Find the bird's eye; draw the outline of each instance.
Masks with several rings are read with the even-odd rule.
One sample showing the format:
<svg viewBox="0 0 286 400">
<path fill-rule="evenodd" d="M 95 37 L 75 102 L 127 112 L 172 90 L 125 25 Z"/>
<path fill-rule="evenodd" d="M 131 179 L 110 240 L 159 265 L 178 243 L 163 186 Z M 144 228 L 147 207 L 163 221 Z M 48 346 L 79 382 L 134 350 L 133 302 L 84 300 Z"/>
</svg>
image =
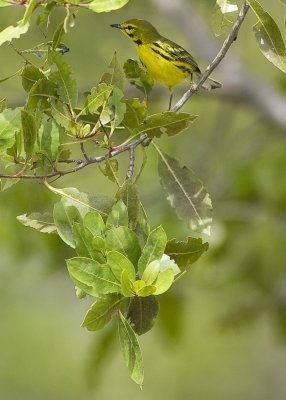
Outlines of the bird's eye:
<svg viewBox="0 0 286 400">
<path fill-rule="evenodd" d="M 126 28 L 126 29 L 131 31 L 132 29 L 133 31 L 133 27 L 130 25 L 129 24 Z"/>
</svg>

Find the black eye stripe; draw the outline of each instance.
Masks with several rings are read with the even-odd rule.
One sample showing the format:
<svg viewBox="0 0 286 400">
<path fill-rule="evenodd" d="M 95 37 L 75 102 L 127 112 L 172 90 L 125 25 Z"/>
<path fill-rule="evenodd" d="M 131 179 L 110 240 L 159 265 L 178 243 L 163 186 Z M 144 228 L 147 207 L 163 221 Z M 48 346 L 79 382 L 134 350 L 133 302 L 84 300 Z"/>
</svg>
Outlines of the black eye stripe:
<svg viewBox="0 0 286 400">
<path fill-rule="evenodd" d="M 125 28 L 128 30 L 134 30 L 134 28 L 130 25 L 129 25 Z"/>
</svg>

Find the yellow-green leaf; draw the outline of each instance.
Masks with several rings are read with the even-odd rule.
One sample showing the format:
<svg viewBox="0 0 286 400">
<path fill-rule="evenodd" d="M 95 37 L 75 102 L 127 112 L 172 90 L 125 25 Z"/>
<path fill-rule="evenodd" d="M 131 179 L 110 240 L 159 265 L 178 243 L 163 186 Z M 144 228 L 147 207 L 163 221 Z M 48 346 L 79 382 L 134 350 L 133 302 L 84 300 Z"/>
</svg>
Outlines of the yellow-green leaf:
<svg viewBox="0 0 286 400">
<path fill-rule="evenodd" d="M 121 8 L 128 3 L 129 0 L 94 0 L 90 2 L 89 2 L 87 6 L 87 7 L 93 11 L 98 13 L 103 12 L 107 12 Z"/>
<path fill-rule="evenodd" d="M 130 301 L 127 315 L 127 319 L 130 321 L 135 332 L 139 335 L 141 335 L 149 331 L 153 326 L 155 322 L 157 316 L 159 312 L 159 303 L 156 297 L 151 295 L 147 297 L 133 297 Z"/>
<path fill-rule="evenodd" d="M 131 377 L 138 385 L 142 386 L 144 378 L 144 372 L 143 359 L 139 343 L 136 334 L 127 320 L 119 310 L 118 330 L 120 341 L 121 348 L 125 362 L 125 363 L 128 368 Z"/>
<path fill-rule="evenodd" d="M 210 197 L 205 186 L 196 176 L 191 170 L 186 167 L 181 167 L 178 161 L 164 153 L 156 146 L 155 147 L 159 155 L 159 162 L 158 167 L 161 183 L 167 194 L 167 198 L 179 217 L 180 218 L 188 222 L 189 227 L 194 230 L 208 234 L 210 234 L 210 229 L 211 219 L 210 212 L 212 209 Z"/>
<path fill-rule="evenodd" d="M 89 331 L 96 331 L 101 329 L 110 321 L 112 317 L 119 305 L 122 300 L 121 296 L 117 294 L 109 294 L 104 296 L 97 299 L 95 303 L 93 303 L 91 307 L 87 312 L 81 325 L 82 327 L 86 327 Z"/>
<path fill-rule="evenodd" d="M 280 31 L 276 23 L 272 17 L 263 8 L 260 3 L 256 0 L 248 0 L 248 3 L 258 19 L 258 21 L 253 27 L 256 39 L 260 49 L 266 58 L 278 68 L 286 74 L 286 50 L 284 42 Z"/>
</svg>

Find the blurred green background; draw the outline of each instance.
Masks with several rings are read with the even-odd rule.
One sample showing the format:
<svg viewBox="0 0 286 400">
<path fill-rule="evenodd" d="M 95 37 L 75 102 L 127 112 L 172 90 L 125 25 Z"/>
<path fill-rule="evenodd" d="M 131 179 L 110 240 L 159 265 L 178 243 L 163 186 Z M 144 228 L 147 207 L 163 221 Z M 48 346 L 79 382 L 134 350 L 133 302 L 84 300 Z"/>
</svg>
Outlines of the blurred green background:
<svg viewBox="0 0 286 400">
<path fill-rule="evenodd" d="M 100 334 L 92 334 L 81 328 L 80 323 L 91 299 L 78 301 L 66 271 L 64 260 L 73 254 L 56 236 L 43 235 L 18 223 L 15 216 L 34 211 L 51 210 L 57 198 L 35 182 L 20 182 L 0 195 L 0 249 L 1 253 L 0 270 L 0 398 L 5 400 L 112 399 L 130 396 L 134 399 L 164 399 L 235 400 L 280 400 L 285 398 L 286 338 L 286 146 L 285 127 L 277 126 L 251 105 L 228 100 L 219 96 L 201 94 L 193 97 L 183 110 L 201 115 L 190 130 L 178 137 L 160 139 L 161 147 L 193 169 L 209 188 L 214 204 L 214 223 L 210 249 L 192 268 L 189 274 L 176 285 L 171 294 L 162 299 L 160 316 L 154 329 L 141 338 L 146 371 L 143 393 L 129 378 L 116 341 L 103 365 L 94 368 L 97 346 L 104 337 Z M 149 1 L 130 0 L 129 4 L 119 11 L 103 14 L 81 11 L 77 14 L 76 25 L 66 37 L 65 42 L 71 51 L 65 55 L 72 68 L 82 93 L 96 85 L 116 49 L 121 62 L 135 55 L 133 45 L 108 25 L 134 17 L 149 19 L 161 32 L 191 50 L 191 46 L 183 30 Z M 164 197 L 155 173 L 157 158 L 150 147 L 148 162 L 139 186 L 144 205 L 154 226 L 162 222 L 170 237 L 184 238 L 188 233 L 184 223 L 178 220 Z M 285 92 L 285 77 L 260 54 L 252 33 L 253 17 L 249 15 L 231 52 L 241 59 L 245 67 L 255 73 L 258 78 Z M 84 191 L 96 191 L 114 195 L 116 187 L 106 182 L 95 165 L 86 170 L 56 182 L 57 187 L 73 186 Z M 6 97 L 10 107 L 23 104 L 24 93 L 18 76 L 0 85 L 0 98 Z M 20 69 L 21 60 L 11 47 L 6 44 L 0 48 L 0 79 Z M 24 49 L 46 40 L 40 29 L 33 26 L 29 33 L 13 43 L 17 48 Z M 168 100 L 164 89 L 156 87 L 151 96 L 150 111 L 157 112 L 166 109 Z M 10 7 L 0 11 L 0 30 L 20 19 L 24 10 Z M 208 24 L 214 1 L 188 1 Z M 278 2 L 264 2 L 284 32 L 283 19 L 286 9 Z M 50 32 L 60 22 L 64 14 L 60 9 L 53 15 Z M 129 94 L 141 95 L 132 88 L 128 87 Z M 177 89 L 176 96 L 183 92 L 187 85 Z M 205 66 L 208 60 L 201 60 L 200 65 Z M 219 73 L 214 76 L 224 82 Z"/>
</svg>

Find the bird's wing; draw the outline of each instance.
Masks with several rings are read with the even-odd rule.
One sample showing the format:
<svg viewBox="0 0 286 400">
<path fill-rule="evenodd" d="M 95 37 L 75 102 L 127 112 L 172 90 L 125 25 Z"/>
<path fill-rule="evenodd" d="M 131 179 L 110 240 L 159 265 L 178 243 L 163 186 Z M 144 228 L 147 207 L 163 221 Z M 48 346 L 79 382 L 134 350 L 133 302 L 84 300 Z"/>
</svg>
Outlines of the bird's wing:
<svg viewBox="0 0 286 400">
<path fill-rule="evenodd" d="M 166 46 L 166 50 L 176 57 L 177 60 L 189 64 L 194 70 L 196 72 L 200 73 L 200 69 L 199 69 L 198 65 L 190 53 L 187 52 L 184 48 L 168 39 L 164 39 L 164 46 Z"/>
</svg>

